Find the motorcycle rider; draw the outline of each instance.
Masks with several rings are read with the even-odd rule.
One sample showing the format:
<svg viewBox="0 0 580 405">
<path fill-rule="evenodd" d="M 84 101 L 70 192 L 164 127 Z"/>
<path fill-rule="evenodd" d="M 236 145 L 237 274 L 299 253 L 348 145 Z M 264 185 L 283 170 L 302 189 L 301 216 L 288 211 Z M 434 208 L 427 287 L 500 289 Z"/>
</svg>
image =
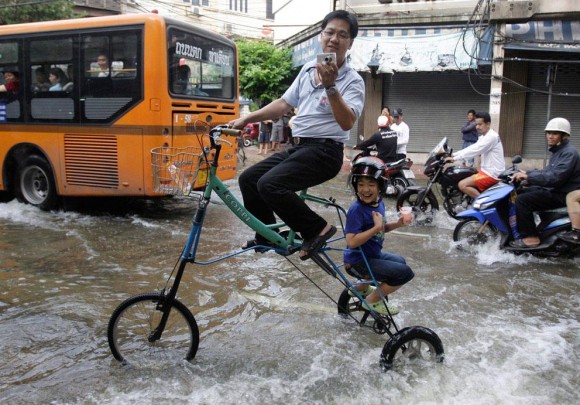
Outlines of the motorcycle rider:
<svg viewBox="0 0 580 405">
<path fill-rule="evenodd" d="M 567 119 L 559 117 L 549 121 L 545 129 L 548 149 L 552 154 L 546 168 L 539 170 L 520 171 L 513 176 L 513 181 L 517 183 L 526 180 L 531 187 L 527 187 L 518 194 L 516 201 L 516 211 L 517 225 L 522 238 L 511 242 L 510 246 L 522 249 L 529 248 L 535 248 L 541 244 L 534 220 L 533 212 L 558 208 L 566 206 L 566 196 L 568 192 L 580 189 L 580 156 L 578 152 L 568 141 L 571 134 L 571 126 Z"/>
<path fill-rule="evenodd" d="M 370 137 L 364 141 L 355 146 L 353 149 L 364 149 L 376 145 L 377 151 L 377 157 L 385 163 L 389 163 L 397 160 L 397 142 L 398 136 L 397 132 L 391 129 L 388 122 L 388 117 L 382 115 L 378 117 L 377 122 L 379 130 Z"/>
<path fill-rule="evenodd" d="M 465 194 L 474 199 L 482 192 L 499 181 L 498 175 L 505 170 L 505 163 L 502 143 L 499 134 L 491 128 L 491 118 L 488 112 L 479 112 L 475 114 L 476 123 L 476 127 L 479 137 L 476 143 L 464 149 L 453 153 L 451 157 L 446 158 L 446 162 L 451 162 L 459 160 L 465 160 L 476 156 L 481 155 L 481 167 L 477 174 L 461 180 L 458 184 L 459 189 Z"/>
</svg>

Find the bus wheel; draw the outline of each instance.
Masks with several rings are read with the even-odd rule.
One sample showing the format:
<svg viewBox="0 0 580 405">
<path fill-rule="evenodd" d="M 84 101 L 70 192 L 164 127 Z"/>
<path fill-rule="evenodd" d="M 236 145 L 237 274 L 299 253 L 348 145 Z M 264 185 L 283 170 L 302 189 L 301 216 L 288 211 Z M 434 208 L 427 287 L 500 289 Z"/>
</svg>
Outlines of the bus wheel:
<svg viewBox="0 0 580 405">
<path fill-rule="evenodd" d="M 56 208 L 57 202 L 57 195 L 55 183 L 51 168 L 46 159 L 36 155 L 30 155 L 19 165 L 16 177 L 16 196 L 18 201 L 39 207 L 41 209 L 47 211 Z"/>
</svg>

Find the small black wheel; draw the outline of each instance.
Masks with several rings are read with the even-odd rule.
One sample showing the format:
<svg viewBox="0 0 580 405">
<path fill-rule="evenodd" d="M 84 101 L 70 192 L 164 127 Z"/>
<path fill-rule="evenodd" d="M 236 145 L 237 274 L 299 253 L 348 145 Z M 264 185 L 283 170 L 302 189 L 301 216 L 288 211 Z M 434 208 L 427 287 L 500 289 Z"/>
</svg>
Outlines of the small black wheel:
<svg viewBox="0 0 580 405">
<path fill-rule="evenodd" d="M 351 296 L 349 293 L 349 289 L 345 288 L 341 294 L 337 303 L 338 310 L 338 314 L 342 315 L 346 317 L 353 312 L 357 311 L 361 311 L 362 302 L 356 297 Z"/>
<path fill-rule="evenodd" d="M 252 139 L 249 137 L 244 137 L 243 142 L 243 146 L 246 147 L 250 147 L 252 144 Z"/>
<path fill-rule="evenodd" d="M 476 246 L 484 244 L 498 235 L 497 229 L 489 223 L 483 225 L 475 218 L 469 218 L 458 223 L 455 228 L 453 234 L 453 240 L 456 242 L 461 242 L 461 247 L 466 248 L 470 246 Z"/>
<path fill-rule="evenodd" d="M 362 302 L 358 297 L 354 297 L 349 294 L 349 289 L 345 288 L 341 294 L 337 302 L 338 314 L 345 318 L 347 318 L 355 312 L 360 312 L 364 315 L 358 321 L 360 325 L 364 325 L 370 313 L 362 307 Z M 380 318 L 374 319 L 372 326 L 373 331 L 378 334 L 385 334 L 390 327 L 392 322 L 390 317 L 385 316 L 380 316 Z"/>
<path fill-rule="evenodd" d="M 58 197 L 56 187 L 52 170 L 47 160 L 37 155 L 30 155 L 21 162 L 16 172 L 15 193 L 18 201 L 36 206 L 43 210 L 48 211 L 57 207 Z"/>
<path fill-rule="evenodd" d="M 412 207 L 415 214 L 416 223 L 431 223 L 435 212 L 439 210 L 439 204 L 434 194 L 430 191 L 429 191 L 420 205 L 417 204 L 419 193 L 425 190 L 411 189 L 407 189 L 397 198 L 396 207 L 397 211 L 400 211 L 401 207 Z"/>
<path fill-rule="evenodd" d="M 148 293 L 134 296 L 127 299 L 116 308 L 111 317 L 108 326 L 108 343 L 114 358 L 125 364 L 143 364 L 148 362 L 169 361 L 175 362 L 184 359 L 189 361 L 195 357 L 199 344 L 199 330 L 194 317 L 184 304 L 175 299 L 172 306 L 166 326 L 160 339 L 153 342 L 149 342 L 149 336 L 159 323 L 162 315 L 160 302 L 163 298 L 160 293 Z"/>
<path fill-rule="evenodd" d="M 388 371 L 400 363 L 419 360 L 439 362 L 442 362 L 444 358 L 444 349 L 441 340 L 435 332 L 425 327 L 419 326 L 405 327 L 392 336 L 387 342 L 384 347 L 380 359 L 380 363 L 381 367 L 384 371 Z"/>
</svg>

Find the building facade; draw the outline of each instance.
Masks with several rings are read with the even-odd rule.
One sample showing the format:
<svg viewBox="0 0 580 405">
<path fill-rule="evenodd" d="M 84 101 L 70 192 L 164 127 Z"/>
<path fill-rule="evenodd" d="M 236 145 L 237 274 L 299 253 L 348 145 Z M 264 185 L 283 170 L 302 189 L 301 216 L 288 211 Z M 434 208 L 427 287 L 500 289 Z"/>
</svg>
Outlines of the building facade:
<svg viewBox="0 0 580 405">
<path fill-rule="evenodd" d="M 351 0 L 338 2 L 338 6 L 357 13 L 361 30 L 350 52 L 350 61 L 366 80 L 367 100 L 364 113 L 351 134 L 351 142 L 355 144 L 358 134 L 371 135 L 376 129 L 376 119 L 382 107 L 401 108 L 412 131 L 408 151 L 423 154 L 427 152 L 443 137 L 448 137 L 451 147 L 461 147 L 460 128 L 466 123 L 467 110 L 490 111 L 493 127 L 501 134 L 506 156 L 522 154 L 528 163 L 538 166 L 547 154 L 543 128 L 551 117 L 562 116 L 567 117 L 580 135 L 580 120 L 575 113 L 580 107 L 580 1 L 564 0 L 556 2 L 548 0 L 487 0 L 387 1 Z M 283 41 L 281 45 L 293 47 L 295 65 L 300 65 L 320 51 L 318 36 L 321 27 L 317 24 Z M 571 141 L 579 147 L 578 135 Z"/>
</svg>

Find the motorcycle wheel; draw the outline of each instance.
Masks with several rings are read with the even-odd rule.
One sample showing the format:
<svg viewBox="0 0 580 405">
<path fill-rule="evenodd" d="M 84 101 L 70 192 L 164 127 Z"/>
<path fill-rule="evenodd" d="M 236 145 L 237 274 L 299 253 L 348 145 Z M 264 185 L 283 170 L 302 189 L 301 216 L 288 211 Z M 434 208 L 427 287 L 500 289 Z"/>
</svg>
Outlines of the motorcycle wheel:
<svg viewBox="0 0 580 405">
<path fill-rule="evenodd" d="M 248 137 L 244 137 L 243 142 L 244 147 L 250 147 L 252 144 L 252 139 Z"/>
<path fill-rule="evenodd" d="M 423 190 L 412 189 L 407 189 L 397 198 L 396 207 L 397 211 L 400 211 L 401 207 L 412 207 L 415 214 L 415 218 L 416 222 L 421 223 L 421 222 L 428 223 L 432 222 L 433 215 L 435 214 L 435 211 L 439 210 L 439 204 L 434 194 L 430 192 L 426 195 L 421 205 L 417 206 L 418 193 Z M 424 218 L 416 214 L 425 214 Z"/>
<path fill-rule="evenodd" d="M 486 243 L 491 239 L 495 238 L 498 234 L 497 230 L 493 225 L 489 223 L 484 227 L 476 218 L 469 218 L 458 223 L 453 232 L 453 240 L 456 242 L 462 242 L 460 246 L 463 248 L 471 246 L 478 246 Z"/>
<path fill-rule="evenodd" d="M 403 189 L 407 189 L 410 186 L 416 185 L 415 181 L 412 179 L 407 179 L 406 177 L 402 176 L 396 176 L 392 178 L 392 183 L 395 187 L 399 185 L 403 187 Z"/>
</svg>

